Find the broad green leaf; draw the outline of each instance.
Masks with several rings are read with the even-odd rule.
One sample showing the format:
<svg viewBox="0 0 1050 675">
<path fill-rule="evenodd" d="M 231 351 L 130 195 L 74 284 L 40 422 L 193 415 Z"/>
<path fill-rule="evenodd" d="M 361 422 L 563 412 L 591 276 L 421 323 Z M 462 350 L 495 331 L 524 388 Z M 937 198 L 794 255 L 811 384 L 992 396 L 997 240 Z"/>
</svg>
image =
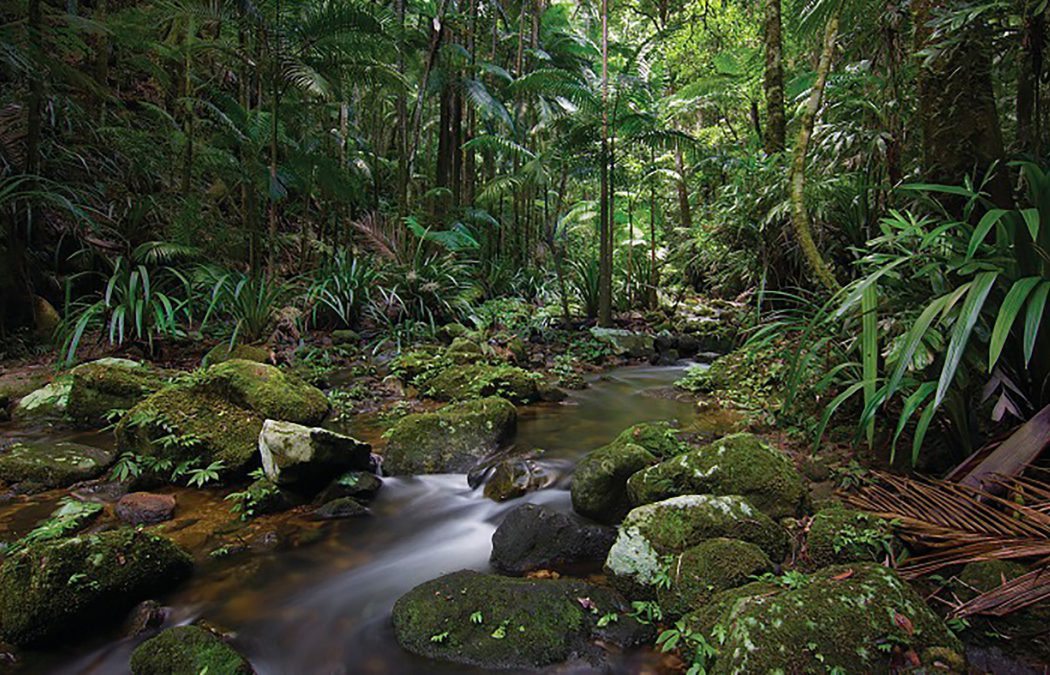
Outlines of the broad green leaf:
<svg viewBox="0 0 1050 675">
<path fill-rule="evenodd" d="M 936 412 L 939 406 L 935 403 L 931 403 L 923 412 L 918 422 L 913 440 L 912 455 L 911 461 L 913 466 L 916 464 L 925 436 Z"/>
<path fill-rule="evenodd" d="M 895 369 L 886 387 L 886 398 L 890 398 L 897 391 L 917 349 L 922 342 L 924 336 L 939 313 L 949 298 L 946 294 L 934 300 L 926 307 L 908 332 Z"/>
<path fill-rule="evenodd" d="M 956 321 L 948 347 L 933 406 L 938 407 L 942 401 L 955 375 L 973 328 L 983 309 L 985 301 L 998 276 L 998 272 L 984 272 L 977 275 L 973 281 Z"/>
<path fill-rule="evenodd" d="M 1037 241 L 1040 228 L 1040 214 L 1038 208 L 1028 208 L 1021 211 L 1021 213 L 1033 241 Z"/>
<path fill-rule="evenodd" d="M 1036 338 L 1038 334 L 1050 289 L 1050 281 L 1043 281 L 1031 295 L 1026 312 L 1023 342 L 1025 365 L 1027 366 L 1033 356 Z"/>
<path fill-rule="evenodd" d="M 1005 297 L 1001 306 L 991 335 L 989 349 L 989 373 L 993 369 L 999 358 L 1017 316 L 1033 288 L 1042 280 L 1038 277 L 1028 277 L 1016 281 Z"/>
<path fill-rule="evenodd" d="M 972 258 L 977 249 L 991 230 L 1002 218 L 1009 211 L 1002 209 L 992 209 L 985 213 L 975 229 L 968 246 L 966 254 L 966 259 Z"/>
<path fill-rule="evenodd" d="M 865 288 L 862 298 L 862 356 L 865 405 L 869 404 L 874 398 L 877 387 L 878 367 L 878 330 L 876 309 L 877 305 L 877 286 L 873 284 Z M 874 417 L 865 427 L 866 438 L 869 446 L 873 446 L 874 436 Z"/>
<path fill-rule="evenodd" d="M 936 390 L 936 383 L 931 381 L 921 384 L 916 391 L 907 397 L 902 408 L 894 435 L 891 450 L 891 463 L 894 461 L 896 452 L 897 443 L 909 420 L 918 409 L 929 397 Z"/>
</svg>

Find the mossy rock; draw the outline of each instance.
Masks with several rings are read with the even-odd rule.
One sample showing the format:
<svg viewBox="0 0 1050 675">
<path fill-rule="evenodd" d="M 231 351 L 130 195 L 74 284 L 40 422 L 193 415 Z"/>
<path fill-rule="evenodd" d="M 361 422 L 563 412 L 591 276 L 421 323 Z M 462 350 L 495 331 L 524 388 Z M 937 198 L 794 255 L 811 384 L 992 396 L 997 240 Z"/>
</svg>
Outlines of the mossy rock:
<svg viewBox="0 0 1050 675">
<path fill-rule="evenodd" d="M 678 438 L 678 430 L 671 423 L 663 421 L 639 423 L 626 429 L 617 437 L 616 442 L 623 443 L 629 443 L 643 447 L 658 458 L 665 459 L 679 455 L 689 450 L 689 446 Z"/>
<path fill-rule="evenodd" d="M 833 672 L 858 673 L 891 673 L 890 655 L 911 649 L 929 671 L 952 670 L 958 673 L 963 666 L 962 645 L 918 594 L 892 570 L 870 562 L 826 568 L 787 588 L 760 582 L 717 594 L 708 606 L 684 618 L 687 628 L 704 636 L 718 651 L 708 669 L 709 673 L 816 673 Z"/>
<path fill-rule="evenodd" d="M 315 499 L 315 503 L 322 504 L 340 498 L 349 497 L 364 503 L 372 500 L 382 487 L 382 479 L 370 472 L 356 471 L 350 471 L 343 474 L 330 483 Z"/>
<path fill-rule="evenodd" d="M 472 571 L 459 571 L 421 584 L 400 598 L 393 608 L 393 622 L 396 638 L 401 646 L 412 653 L 434 659 L 472 665 L 487 669 L 533 669 L 560 663 L 574 657 L 597 661 L 601 651 L 593 644 L 598 640 L 617 646 L 630 646 L 647 637 L 648 629 L 629 617 L 627 603 L 616 592 L 578 581 L 521 579 L 482 574 Z M 598 620 L 606 614 L 616 614 L 618 619 L 599 629 Z"/>
<path fill-rule="evenodd" d="M 207 369 L 197 386 L 240 406 L 256 413 L 263 418 L 312 425 L 319 424 L 327 415 L 329 408 L 327 397 L 318 389 L 308 384 L 300 378 L 270 365 L 239 359 L 233 359 Z"/>
<path fill-rule="evenodd" d="M 516 426 L 516 410 L 511 403 L 501 398 L 492 397 L 467 402 L 450 404 L 434 412 L 408 415 L 396 423 L 386 434 L 388 442 L 383 454 L 383 467 L 388 475 L 403 475 L 466 472 L 495 451 L 514 434 Z"/>
<path fill-rule="evenodd" d="M 706 605 L 716 593 L 747 584 L 754 578 L 773 571 L 774 567 L 767 554 L 754 544 L 734 539 L 716 538 L 704 541 L 674 557 L 668 566 L 667 574 L 671 584 L 657 588 L 657 599 L 666 618 L 677 617 Z"/>
<path fill-rule="evenodd" d="M 390 370 L 393 375 L 407 384 L 422 386 L 433 376 L 451 364 L 444 356 L 444 350 L 437 346 L 421 346 L 414 350 L 398 355 L 390 361 Z"/>
<path fill-rule="evenodd" d="M 148 532 L 127 528 L 100 533 L 32 544 L 7 558 L 0 568 L 0 636 L 8 642 L 19 645 L 37 645 L 63 640 L 107 621 L 117 619 L 137 602 L 167 590 L 187 577 L 192 569 L 192 559 L 170 540 Z"/>
<path fill-rule="evenodd" d="M 454 364 L 463 365 L 476 363 L 485 357 L 485 352 L 480 345 L 464 337 L 455 337 L 446 349 L 444 353 L 445 357 Z"/>
<path fill-rule="evenodd" d="M 44 443 L 25 443 L 17 442 L 0 452 L 0 480 L 10 484 L 23 482 L 44 489 L 64 487 L 74 483 L 99 477 L 115 461 L 114 453 L 104 449 L 68 442 Z"/>
<path fill-rule="evenodd" d="M 774 519 L 796 516 L 802 507 L 806 496 L 805 483 L 787 456 L 749 433 L 731 435 L 692 451 L 685 453 L 639 472 L 628 481 L 627 490 L 633 505 L 641 505 L 684 494 L 740 495 L 746 497 L 751 504 Z"/>
<path fill-rule="evenodd" d="M 858 561 L 881 562 L 899 545 L 888 522 L 873 515 L 849 509 L 837 505 L 823 509 L 814 515 L 808 529 L 806 544 L 807 556 L 815 568 Z"/>
<path fill-rule="evenodd" d="M 659 578 L 665 574 L 672 557 L 709 539 L 716 538 L 736 539 L 755 544 L 774 561 L 782 560 L 788 549 L 788 534 L 777 524 L 743 498 L 738 496 L 686 495 L 634 508 L 626 517 L 620 527 L 617 538 L 606 560 L 605 569 L 612 577 L 615 585 L 630 596 L 651 595 Z"/>
<path fill-rule="evenodd" d="M 167 374 L 141 363 L 124 359 L 101 359 L 96 361 L 79 365 L 71 371 L 72 381 L 66 408 L 68 417 L 80 426 L 104 426 L 108 421 L 108 414 L 114 410 L 127 410 L 148 396 L 167 385 Z"/>
<path fill-rule="evenodd" d="M 22 396 L 13 410 L 12 417 L 17 420 L 37 422 L 41 421 L 58 422 L 66 419 L 66 415 L 69 398 L 72 387 L 72 374 L 66 373 L 55 378 L 50 382 Z"/>
<path fill-rule="evenodd" d="M 616 441 L 587 454 L 577 465 L 572 477 L 571 494 L 573 507 L 576 512 L 601 523 L 612 524 L 619 522 L 631 507 L 626 488 L 628 480 L 632 475 L 657 461 L 654 455 L 639 445 Z"/>
<path fill-rule="evenodd" d="M 256 345 L 237 344 L 231 348 L 229 341 L 224 341 L 214 347 L 206 353 L 202 360 L 202 365 L 206 367 L 232 360 L 237 359 L 260 363 L 267 363 L 270 358 L 270 351 L 266 346 Z"/>
<path fill-rule="evenodd" d="M 221 460 L 228 471 L 242 475 L 259 465 L 258 440 L 264 420 L 257 414 L 220 397 L 188 386 L 173 386 L 156 393 L 132 408 L 115 427 L 118 451 L 173 460 L 177 463 L 196 459 L 202 466 Z M 180 440 L 174 443 L 170 442 L 174 437 Z"/>
<path fill-rule="evenodd" d="M 190 625 L 170 628 L 139 645 L 132 654 L 130 664 L 132 675 L 199 675 L 203 673 L 219 675 L 250 675 L 254 672 L 247 660 L 218 636 L 199 626 Z"/>
<path fill-rule="evenodd" d="M 1050 659 L 1050 635 L 1047 630 L 1050 620 L 1050 608 L 1044 603 L 1029 606 L 1001 617 L 978 615 L 969 618 L 970 624 L 965 633 L 967 642 L 999 647 L 1009 652 L 1019 652 L 1044 662 Z M 967 564 L 953 581 L 951 587 L 952 594 L 962 601 L 969 601 L 981 594 L 992 590 L 1031 571 L 1028 567 L 1015 561 L 999 560 L 986 560 Z"/>
<path fill-rule="evenodd" d="M 359 333 L 351 329 L 338 329 L 332 331 L 330 335 L 333 345 L 338 346 L 351 345 L 355 345 L 361 342 L 362 339 Z"/>
<path fill-rule="evenodd" d="M 526 404 L 539 401 L 541 397 L 539 376 L 514 366 L 481 364 L 476 363 L 472 365 L 459 365 L 449 366 L 429 379 L 425 391 L 426 396 L 439 401 L 461 401 L 493 396 L 498 396 L 519 404 Z"/>
<path fill-rule="evenodd" d="M 467 327 L 456 322 L 443 325 L 437 329 L 437 337 L 448 344 L 458 338 L 466 338 L 472 333 Z"/>
</svg>

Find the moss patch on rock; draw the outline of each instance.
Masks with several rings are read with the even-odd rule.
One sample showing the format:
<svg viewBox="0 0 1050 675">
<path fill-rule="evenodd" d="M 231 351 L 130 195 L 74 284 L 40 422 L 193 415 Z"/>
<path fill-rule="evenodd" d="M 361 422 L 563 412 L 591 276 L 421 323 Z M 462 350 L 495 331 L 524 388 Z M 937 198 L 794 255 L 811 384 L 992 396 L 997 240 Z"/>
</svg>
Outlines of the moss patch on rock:
<svg viewBox="0 0 1050 675">
<path fill-rule="evenodd" d="M 899 545 L 888 522 L 878 517 L 836 505 L 823 509 L 814 515 L 810 524 L 806 541 L 806 550 L 808 558 L 816 568 L 857 561 L 880 562 Z"/>
<path fill-rule="evenodd" d="M 773 571 L 774 567 L 768 556 L 755 544 L 738 540 L 723 538 L 715 538 L 704 541 L 674 557 L 667 566 L 668 585 L 657 587 L 657 599 L 666 617 L 677 617 L 706 605 L 716 593 L 747 584 L 755 577 Z"/>
<path fill-rule="evenodd" d="M 107 422 L 110 411 L 129 409 L 148 396 L 164 387 L 168 383 L 166 374 L 139 362 L 122 359 L 102 359 L 75 367 L 70 373 L 72 380 L 66 410 L 70 419 L 81 426 L 102 426 Z"/>
<path fill-rule="evenodd" d="M 633 504 L 640 505 L 683 494 L 743 495 L 754 506 L 774 519 L 798 515 L 805 499 L 805 483 L 787 456 L 763 442 L 754 435 L 745 433 L 731 435 L 641 471 L 628 481 L 628 494 Z"/>
<path fill-rule="evenodd" d="M 323 392 L 294 375 L 269 365 L 240 359 L 234 359 L 209 368 L 197 386 L 242 407 L 253 411 L 263 418 L 313 425 L 320 423 L 328 413 L 329 403 Z"/>
<path fill-rule="evenodd" d="M 678 430 L 671 423 L 664 421 L 640 423 L 632 426 L 622 432 L 615 441 L 621 443 L 631 443 L 643 447 L 658 458 L 665 459 L 676 456 L 689 450 L 689 446 L 677 437 Z"/>
<path fill-rule="evenodd" d="M 538 668 L 562 662 L 574 656 L 595 658 L 599 650 L 592 644 L 598 640 L 621 646 L 634 644 L 646 636 L 647 630 L 628 616 L 626 602 L 615 592 L 577 581 L 520 579 L 481 574 L 473 571 L 459 571 L 419 585 L 398 600 L 393 609 L 393 623 L 398 643 L 410 652 L 431 658 L 493 669 Z M 618 619 L 599 629 L 598 620 L 606 614 L 616 614 Z"/>
<path fill-rule="evenodd" d="M 519 404 L 526 404 L 541 400 L 540 376 L 517 367 L 508 365 L 493 365 L 476 363 L 471 365 L 459 365 L 447 367 L 428 380 L 424 391 L 427 396 L 439 401 L 461 401 L 493 396 L 498 396 Z"/>
<path fill-rule="evenodd" d="M 389 475 L 396 475 L 465 472 L 496 450 L 513 434 L 516 426 L 516 411 L 511 403 L 501 398 L 492 397 L 467 402 L 450 404 L 434 412 L 408 415 L 396 423 L 387 433 L 388 444 L 383 452 L 383 468 Z"/>
<path fill-rule="evenodd" d="M 962 645 L 916 593 L 890 569 L 875 564 L 863 563 L 847 566 L 833 566 L 812 575 L 789 588 L 758 582 L 718 594 L 707 607 L 684 618 L 689 629 L 704 635 L 710 644 L 717 645 L 717 653 L 708 673 L 890 672 L 890 656 L 912 650 L 925 667 L 935 671 L 938 665 L 957 668 L 962 665 Z"/>
<path fill-rule="evenodd" d="M 133 675 L 198 675 L 202 673 L 221 675 L 251 675 L 254 671 L 246 659 L 215 634 L 201 627 L 191 625 L 173 627 L 144 642 L 135 649 L 131 656 L 130 667 Z"/>
<path fill-rule="evenodd" d="M 170 540 L 144 531 L 121 529 L 101 533 L 33 544 L 6 559 L 0 569 L 0 634 L 6 641 L 19 645 L 34 645 L 55 641 L 119 616 L 137 602 L 168 589 L 188 576 L 192 567 L 192 559 Z"/>
<path fill-rule="evenodd" d="M 202 365 L 206 367 L 236 359 L 260 363 L 267 363 L 270 358 L 270 350 L 264 346 L 256 345 L 237 344 L 231 347 L 228 341 L 223 341 L 208 351 L 202 359 Z"/>
<path fill-rule="evenodd" d="M 606 560 L 605 569 L 612 577 L 616 586 L 629 595 L 651 595 L 658 579 L 665 574 L 670 561 L 666 558 L 683 552 L 706 540 L 721 537 L 754 543 L 774 561 L 782 560 L 787 551 L 788 541 L 786 531 L 740 496 L 686 495 L 634 508 L 621 524 L 617 538 Z"/>
<path fill-rule="evenodd" d="M 69 397 L 72 387 L 72 376 L 68 373 L 57 377 L 49 383 L 24 395 L 14 408 L 13 416 L 16 420 L 35 421 L 60 421 L 65 419 Z"/>
<path fill-rule="evenodd" d="M 114 453 L 104 449 L 68 442 L 26 444 L 18 442 L 0 452 L 0 480 L 9 483 L 28 483 L 43 489 L 62 487 L 100 476 L 114 461 Z"/>
<path fill-rule="evenodd" d="M 618 441 L 589 452 L 576 466 L 571 483 L 571 495 L 574 510 L 587 517 L 605 524 L 616 524 L 632 508 L 627 492 L 628 479 L 637 472 L 656 462 L 657 458 L 642 446 Z"/>
</svg>

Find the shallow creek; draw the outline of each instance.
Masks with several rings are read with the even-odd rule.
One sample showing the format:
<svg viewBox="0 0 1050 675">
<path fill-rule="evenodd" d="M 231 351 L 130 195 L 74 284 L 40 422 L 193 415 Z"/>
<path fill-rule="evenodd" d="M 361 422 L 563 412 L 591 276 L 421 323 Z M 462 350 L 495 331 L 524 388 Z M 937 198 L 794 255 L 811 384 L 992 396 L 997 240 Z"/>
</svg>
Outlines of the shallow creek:
<svg viewBox="0 0 1050 675">
<path fill-rule="evenodd" d="M 492 534 L 506 512 L 527 501 L 569 510 L 568 479 L 575 461 L 587 451 L 608 442 L 631 423 L 669 418 L 687 429 L 698 423 L 694 403 L 673 396 L 669 387 L 686 366 L 662 367 L 637 366 L 613 370 L 593 379 L 589 388 L 571 394 L 567 402 L 521 408 L 514 451 L 544 450 L 539 459 L 558 478 L 554 487 L 500 504 L 483 497 L 481 488 L 471 489 L 464 474 L 387 479 L 372 506 L 373 516 L 317 526 L 312 544 L 202 563 L 192 579 L 175 594 L 160 599 L 174 609 L 169 624 L 185 623 L 201 617 L 236 633 L 236 647 L 248 656 L 260 675 L 319 673 L 469 673 L 475 670 L 416 659 L 396 646 L 389 618 L 394 600 L 417 584 L 463 567 L 487 571 Z M 25 655 L 25 671 L 64 673 L 126 673 L 130 652 L 141 639 L 121 639 L 112 634 L 75 641 L 65 653 Z M 0 530 L 24 531 L 50 511 L 52 504 L 45 501 L 18 507 L 0 507 Z M 378 430 L 370 425 L 351 423 L 340 428 L 375 442 Z M 190 514 L 202 492 L 179 491 L 179 511 Z M 619 663 L 625 672 L 638 672 L 637 656 L 627 655 Z"/>
</svg>

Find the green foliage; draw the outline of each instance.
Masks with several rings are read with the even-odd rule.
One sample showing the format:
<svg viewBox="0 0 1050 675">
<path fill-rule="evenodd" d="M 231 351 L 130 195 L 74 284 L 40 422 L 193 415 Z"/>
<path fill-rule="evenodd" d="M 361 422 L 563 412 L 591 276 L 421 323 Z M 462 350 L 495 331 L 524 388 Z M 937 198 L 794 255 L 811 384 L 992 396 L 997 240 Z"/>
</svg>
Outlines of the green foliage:
<svg viewBox="0 0 1050 675">
<path fill-rule="evenodd" d="M 49 517 L 24 536 L 6 547 L 5 552 L 8 556 L 30 545 L 38 542 L 61 538 L 79 530 L 103 511 L 103 505 L 93 502 L 80 501 L 71 497 L 65 497 L 59 503 L 58 508 L 53 511 Z"/>
<path fill-rule="evenodd" d="M 310 277 L 306 294 L 306 302 L 312 306 L 311 317 L 314 325 L 333 326 L 352 329 L 358 325 L 364 313 L 368 309 L 380 275 L 379 270 L 369 258 L 352 255 L 349 251 L 340 248 Z"/>
<path fill-rule="evenodd" d="M 277 313 L 291 302 L 298 288 L 296 281 L 281 281 L 258 274 L 252 275 L 233 270 L 225 270 L 213 267 L 200 268 L 199 282 L 210 289 L 210 301 L 204 319 L 204 324 L 214 315 L 232 323 L 229 337 L 231 346 L 239 340 L 251 343 L 268 337 Z"/>
</svg>

